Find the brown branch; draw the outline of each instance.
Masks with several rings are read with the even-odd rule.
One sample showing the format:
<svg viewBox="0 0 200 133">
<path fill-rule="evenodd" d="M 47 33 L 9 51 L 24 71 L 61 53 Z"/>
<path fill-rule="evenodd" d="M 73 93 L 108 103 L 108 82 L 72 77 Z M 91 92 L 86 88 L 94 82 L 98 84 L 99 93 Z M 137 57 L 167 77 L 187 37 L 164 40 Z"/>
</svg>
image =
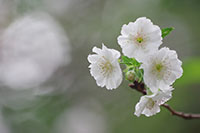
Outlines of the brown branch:
<svg viewBox="0 0 200 133">
<path fill-rule="evenodd" d="M 175 116 L 181 117 L 185 119 L 200 119 L 200 114 L 193 114 L 189 113 L 179 112 L 173 109 L 167 104 L 162 104 L 164 105 L 160 105 L 166 108 L 166 110 L 167 108 L 169 112 L 170 111 L 172 115 L 177 115 Z"/>
<path fill-rule="evenodd" d="M 167 104 L 162 104 L 164 105 L 160 105 L 165 108 L 169 111 L 171 112 L 171 114 L 182 118 L 185 119 L 200 119 L 200 114 L 195 114 L 189 113 L 179 112 L 173 109 Z M 139 83 L 136 81 L 135 80 L 133 84 L 129 84 L 129 88 L 130 86 L 131 88 L 136 90 L 144 95 L 148 94 L 146 92 L 146 91 L 144 83 Z"/>
<path fill-rule="evenodd" d="M 144 88 L 144 83 L 139 83 L 136 81 L 135 80 L 133 84 L 129 84 L 129 88 L 130 86 L 131 88 L 136 90 L 140 92 L 144 95 L 148 94 L 146 92 L 145 86 Z"/>
</svg>

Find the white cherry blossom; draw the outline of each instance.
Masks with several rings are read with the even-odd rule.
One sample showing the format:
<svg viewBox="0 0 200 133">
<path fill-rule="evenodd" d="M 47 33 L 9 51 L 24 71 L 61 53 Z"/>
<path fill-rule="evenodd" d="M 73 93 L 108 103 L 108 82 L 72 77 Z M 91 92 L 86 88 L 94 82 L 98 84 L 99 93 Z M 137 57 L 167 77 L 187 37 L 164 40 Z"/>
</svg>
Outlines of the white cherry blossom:
<svg viewBox="0 0 200 133">
<path fill-rule="evenodd" d="M 163 91 L 159 90 L 155 93 L 154 93 L 151 95 L 146 95 L 141 97 L 139 102 L 136 104 L 135 108 L 135 112 L 134 114 L 139 117 L 142 113 L 143 114 L 148 117 L 160 112 L 160 105 L 164 104 L 166 102 L 170 99 L 171 99 L 172 95 L 171 89 L 172 91 L 173 89 L 172 87 L 168 87 L 168 91 Z"/>
<path fill-rule="evenodd" d="M 181 66 L 182 64 L 182 62 L 178 59 L 176 51 L 172 50 L 171 50 L 168 48 L 164 47 L 158 51 L 148 56 L 141 66 L 142 69 L 143 67 L 144 73 L 144 81 L 146 85 L 150 88 L 152 92 L 156 92 L 158 88 L 165 90 L 162 88 L 167 88 L 166 86 L 172 85 L 172 83 L 174 83 L 176 79 L 180 78 L 182 76 L 183 70 Z"/>
<path fill-rule="evenodd" d="M 156 25 L 153 24 L 150 19 L 148 19 L 145 17 L 140 17 L 134 22 L 130 22 L 127 26 L 125 23 L 122 27 L 121 34 L 118 38 L 118 42 L 122 49 L 123 54 L 131 58 L 134 58 L 140 62 L 145 58 L 147 54 L 153 52 L 158 49 L 158 48 L 162 43 L 161 29 Z"/>
<path fill-rule="evenodd" d="M 69 52 L 70 48 L 68 40 L 64 33 L 61 29 L 62 29 L 53 18 L 49 15 L 41 12 L 31 13 L 17 19 L 13 22 L 7 27 L 2 34 L 0 41 L 1 46 L 0 51 L 0 79 L 1 85 L 17 90 L 22 90 L 27 89 L 36 88 L 41 85 L 52 77 L 54 73 L 59 67 L 69 63 L 71 58 Z"/>
<path fill-rule="evenodd" d="M 96 81 L 97 85 L 103 87 L 105 86 L 108 90 L 111 90 L 116 88 L 121 84 L 122 80 L 122 73 L 118 60 L 120 56 L 120 52 L 119 52 L 116 50 L 107 48 L 103 43 L 102 45 L 102 49 L 95 47 L 92 50 L 92 51 L 97 54 L 93 54 L 88 56 L 88 60 L 91 64 L 89 66 L 91 75 L 93 76 Z"/>
</svg>

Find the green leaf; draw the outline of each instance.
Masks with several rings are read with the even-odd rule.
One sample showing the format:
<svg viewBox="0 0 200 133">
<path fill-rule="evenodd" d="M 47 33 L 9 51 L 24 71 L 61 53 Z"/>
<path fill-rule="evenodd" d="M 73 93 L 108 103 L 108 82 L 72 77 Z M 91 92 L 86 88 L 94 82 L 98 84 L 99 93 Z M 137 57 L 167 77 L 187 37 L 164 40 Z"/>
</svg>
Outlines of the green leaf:
<svg viewBox="0 0 200 133">
<path fill-rule="evenodd" d="M 127 57 L 128 56 L 122 56 L 121 58 L 121 62 L 119 63 L 124 64 L 128 66 L 134 65 L 132 66 L 136 67 L 139 67 L 140 65 L 140 64 L 136 59 Z"/>
<path fill-rule="evenodd" d="M 174 31 L 174 28 L 172 27 L 170 28 L 166 28 L 162 29 L 162 36 L 163 38 L 167 36 L 173 29 Z"/>
</svg>

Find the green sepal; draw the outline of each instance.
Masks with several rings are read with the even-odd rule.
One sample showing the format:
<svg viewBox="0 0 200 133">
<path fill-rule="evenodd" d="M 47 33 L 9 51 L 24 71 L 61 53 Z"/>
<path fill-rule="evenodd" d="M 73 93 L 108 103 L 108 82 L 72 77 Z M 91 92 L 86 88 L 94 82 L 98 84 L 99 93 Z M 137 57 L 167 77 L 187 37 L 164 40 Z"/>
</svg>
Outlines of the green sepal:
<svg viewBox="0 0 200 133">
<path fill-rule="evenodd" d="M 121 62 L 119 63 L 124 64 L 128 66 L 131 66 L 132 65 L 136 67 L 139 67 L 141 63 L 140 63 L 134 58 L 130 58 L 126 56 L 122 56 L 121 58 Z"/>
</svg>

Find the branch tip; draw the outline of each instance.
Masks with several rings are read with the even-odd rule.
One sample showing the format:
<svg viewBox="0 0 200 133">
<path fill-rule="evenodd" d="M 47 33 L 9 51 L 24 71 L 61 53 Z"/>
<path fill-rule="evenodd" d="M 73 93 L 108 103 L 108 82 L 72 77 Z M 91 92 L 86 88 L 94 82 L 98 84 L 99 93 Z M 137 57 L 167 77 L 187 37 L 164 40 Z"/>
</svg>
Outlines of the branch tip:
<svg viewBox="0 0 200 133">
<path fill-rule="evenodd" d="M 161 106 L 167 109 L 171 114 L 172 115 L 180 117 L 184 119 L 188 119 L 186 120 L 193 119 L 200 119 L 200 114 L 195 114 L 189 113 L 179 112 L 173 109 L 167 104 L 162 104 Z M 134 83 L 128 85 L 129 87 L 136 90 L 144 95 L 148 94 L 146 93 L 146 89 L 144 85 L 144 83 L 140 83 L 136 81 L 134 81 Z"/>
</svg>

